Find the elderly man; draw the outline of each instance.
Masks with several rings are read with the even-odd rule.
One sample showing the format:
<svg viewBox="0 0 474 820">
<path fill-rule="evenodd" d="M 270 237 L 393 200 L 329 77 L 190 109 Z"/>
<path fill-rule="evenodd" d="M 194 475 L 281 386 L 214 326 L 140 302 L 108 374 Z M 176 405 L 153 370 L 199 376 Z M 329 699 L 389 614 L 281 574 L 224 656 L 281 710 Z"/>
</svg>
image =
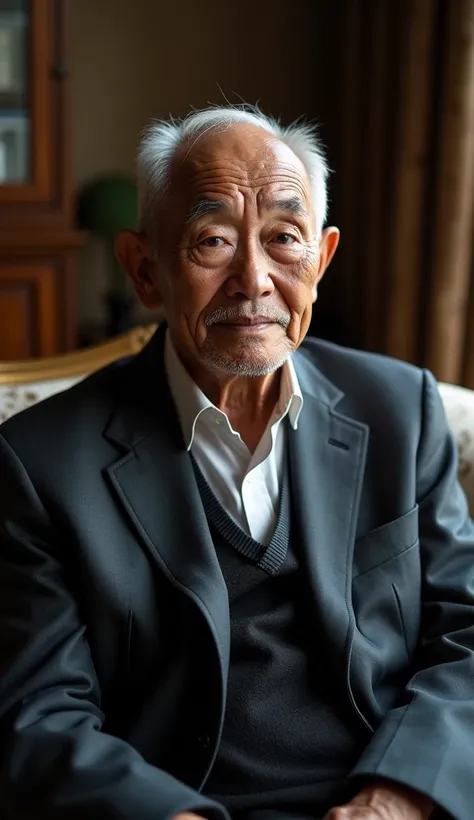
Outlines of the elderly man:
<svg viewBox="0 0 474 820">
<path fill-rule="evenodd" d="M 10 420 L 1 430 L 0 537 L 0 815 L 6 820 L 161 820 L 201 818 L 244 820 L 422 820 L 436 816 L 467 820 L 474 818 L 474 529 L 456 479 L 456 457 L 433 376 L 409 365 L 305 337 L 320 282 L 338 244 L 338 229 L 326 226 L 326 166 L 319 143 L 307 126 L 284 128 L 255 110 L 212 109 L 190 115 L 184 122 L 154 123 L 141 144 L 142 230 L 119 235 L 116 252 L 145 307 L 162 308 L 167 321 L 139 356 L 106 368 L 70 390 Z"/>
</svg>

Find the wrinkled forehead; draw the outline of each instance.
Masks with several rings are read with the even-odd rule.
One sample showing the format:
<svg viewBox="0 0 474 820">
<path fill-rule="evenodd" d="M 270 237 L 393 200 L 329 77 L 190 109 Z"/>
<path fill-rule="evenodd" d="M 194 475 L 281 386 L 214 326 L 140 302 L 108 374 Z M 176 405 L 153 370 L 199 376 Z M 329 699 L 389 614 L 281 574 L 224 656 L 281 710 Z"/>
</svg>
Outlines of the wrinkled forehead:
<svg viewBox="0 0 474 820">
<path fill-rule="evenodd" d="M 307 206 L 311 208 L 311 192 L 308 176 L 303 164 L 288 146 L 271 134 L 256 126 L 237 124 L 222 130 L 215 129 L 189 141 L 181 147 L 174 159 L 171 171 L 171 190 L 179 191 L 186 201 L 207 194 L 234 195 L 238 192 L 250 195 L 275 190 L 290 190 L 299 195 Z"/>
</svg>

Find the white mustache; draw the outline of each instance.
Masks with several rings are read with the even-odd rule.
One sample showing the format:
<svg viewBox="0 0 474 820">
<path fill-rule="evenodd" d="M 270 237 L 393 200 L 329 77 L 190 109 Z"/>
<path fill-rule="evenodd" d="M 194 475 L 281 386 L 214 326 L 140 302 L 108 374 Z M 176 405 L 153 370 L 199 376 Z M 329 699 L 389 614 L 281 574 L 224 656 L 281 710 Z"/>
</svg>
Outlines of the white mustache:
<svg viewBox="0 0 474 820">
<path fill-rule="evenodd" d="M 257 303 L 253 303 L 247 308 L 237 305 L 224 308 L 218 308 L 211 313 L 206 319 L 206 326 L 209 327 L 217 323 L 238 321 L 239 319 L 248 320 L 255 316 L 263 317 L 280 325 L 285 328 L 290 324 L 291 316 L 289 312 L 266 305 L 260 305 Z"/>
</svg>

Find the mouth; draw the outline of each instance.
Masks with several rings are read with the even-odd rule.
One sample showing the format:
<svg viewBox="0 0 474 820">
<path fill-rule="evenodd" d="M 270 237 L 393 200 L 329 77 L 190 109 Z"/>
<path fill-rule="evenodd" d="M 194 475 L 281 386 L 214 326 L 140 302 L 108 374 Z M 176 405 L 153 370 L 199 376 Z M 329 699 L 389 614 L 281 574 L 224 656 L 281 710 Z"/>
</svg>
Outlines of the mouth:
<svg viewBox="0 0 474 820">
<path fill-rule="evenodd" d="M 216 323 L 218 327 L 227 330 L 237 332 L 245 332 L 247 333 L 263 331 L 276 324 L 275 321 L 263 316 L 253 316 L 251 317 L 240 317 L 227 321 Z"/>
</svg>

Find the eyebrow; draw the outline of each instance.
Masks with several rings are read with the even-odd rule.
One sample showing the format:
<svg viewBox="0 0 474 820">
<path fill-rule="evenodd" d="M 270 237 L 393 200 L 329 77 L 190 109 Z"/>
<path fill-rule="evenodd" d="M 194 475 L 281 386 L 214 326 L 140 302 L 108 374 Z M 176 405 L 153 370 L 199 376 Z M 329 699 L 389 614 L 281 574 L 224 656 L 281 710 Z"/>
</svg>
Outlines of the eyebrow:
<svg viewBox="0 0 474 820">
<path fill-rule="evenodd" d="M 191 223 L 196 221 L 218 210 L 228 210 L 227 203 L 221 200 L 216 200 L 204 198 L 199 198 L 193 203 L 187 215 L 186 222 Z"/>
<path fill-rule="evenodd" d="M 266 210 L 273 210 L 286 211 L 301 216 L 308 217 L 308 212 L 300 198 L 296 196 L 284 198 L 268 200 L 264 201 L 263 205 Z"/>
<path fill-rule="evenodd" d="M 187 215 L 186 220 L 187 224 L 192 223 L 210 214 L 220 210 L 229 210 L 228 205 L 225 201 L 206 198 L 198 198 L 192 205 Z M 308 212 L 300 198 L 296 196 L 284 198 L 267 200 L 263 202 L 263 207 L 268 211 L 275 210 L 289 212 L 299 216 L 308 217 Z"/>
</svg>

